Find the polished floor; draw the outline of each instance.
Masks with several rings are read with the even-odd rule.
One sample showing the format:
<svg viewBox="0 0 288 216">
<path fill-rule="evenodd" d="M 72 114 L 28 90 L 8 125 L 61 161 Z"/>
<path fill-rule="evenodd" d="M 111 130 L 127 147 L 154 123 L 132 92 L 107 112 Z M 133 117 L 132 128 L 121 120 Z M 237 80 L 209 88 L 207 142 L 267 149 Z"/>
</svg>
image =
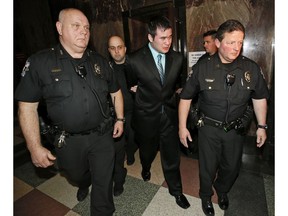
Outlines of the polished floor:
<svg viewBox="0 0 288 216">
<path fill-rule="evenodd" d="M 86 216 L 90 215 L 89 206 L 90 199 L 89 195 L 83 202 L 78 202 L 76 198 L 77 188 L 68 183 L 66 179 L 58 173 L 56 168 L 52 167 L 47 169 L 35 168 L 32 164 L 28 153 L 25 147 L 25 143 L 19 127 L 15 122 L 14 133 L 14 216 L 75 216 L 79 215 Z M 169 195 L 164 179 L 160 162 L 160 155 L 158 154 L 152 166 L 151 172 L 152 176 L 150 182 L 144 182 L 141 177 L 141 166 L 139 160 L 139 155 L 136 151 L 136 162 L 131 166 L 126 166 L 128 171 L 123 194 L 118 197 L 114 197 L 115 207 L 116 207 L 115 216 L 200 216 L 204 215 L 201 208 L 201 201 L 198 195 L 199 186 L 198 173 L 197 144 L 189 152 L 183 150 L 181 158 L 181 171 L 183 186 L 183 191 L 192 206 L 186 210 L 177 206 L 173 197 Z M 228 210 L 222 211 L 217 204 L 217 198 L 214 194 L 212 198 L 216 216 L 274 216 L 274 149 L 272 145 L 267 145 L 264 151 L 255 147 L 254 138 L 247 136 L 243 154 L 241 172 L 232 189 L 228 195 L 230 199 L 230 205 Z"/>
</svg>

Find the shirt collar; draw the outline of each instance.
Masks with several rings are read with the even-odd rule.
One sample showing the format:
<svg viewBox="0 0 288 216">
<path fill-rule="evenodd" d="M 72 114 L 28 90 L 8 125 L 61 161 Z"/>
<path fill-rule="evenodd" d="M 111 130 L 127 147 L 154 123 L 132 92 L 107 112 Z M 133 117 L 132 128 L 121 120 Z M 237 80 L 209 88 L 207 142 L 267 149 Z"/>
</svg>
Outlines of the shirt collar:
<svg viewBox="0 0 288 216">
<path fill-rule="evenodd" d="M 149 42 L 148 46 L 150 50 L 155 61 L 156 63 L 158 61 L 158 57 L 156 57 L 160 54 L 162 55 L 162 58 L 161 60 L 164 64 L 165 60 L 165 54 L 161 53 L 160 53 L 157 51 L 152 47 L 150 43 Z"/>
</svg>

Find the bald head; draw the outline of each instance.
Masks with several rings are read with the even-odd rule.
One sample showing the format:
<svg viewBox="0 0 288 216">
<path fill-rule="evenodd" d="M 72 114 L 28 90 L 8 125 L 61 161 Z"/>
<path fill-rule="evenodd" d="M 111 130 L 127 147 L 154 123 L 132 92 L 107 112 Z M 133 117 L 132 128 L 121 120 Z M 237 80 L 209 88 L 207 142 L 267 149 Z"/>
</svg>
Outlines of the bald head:
<svg viewBox="0 0 288 216">
<path fill-rule="evenodd" d="M 111 36 L 108 40 L 108 50 L 111 56 L 117 65 L 118 64 L 123 64 L 125 62 L 126 48 L 126 47 L 122 38 L 118 36 Z"/>
<path fill-rule="evenodd" d="M 77 9 L 73 8 L 68 8 L 62 10 L 59 14 L 59 19 L 56 24 L 57 32 L 58 30 L 59 38 L 60 42 L 65 49 L 72 57 L 77 58 L 81 58 L 88 44 L 90 36 L 90 27 L 89 22 L 87 18 L 84 13 Z"/>
</svg>

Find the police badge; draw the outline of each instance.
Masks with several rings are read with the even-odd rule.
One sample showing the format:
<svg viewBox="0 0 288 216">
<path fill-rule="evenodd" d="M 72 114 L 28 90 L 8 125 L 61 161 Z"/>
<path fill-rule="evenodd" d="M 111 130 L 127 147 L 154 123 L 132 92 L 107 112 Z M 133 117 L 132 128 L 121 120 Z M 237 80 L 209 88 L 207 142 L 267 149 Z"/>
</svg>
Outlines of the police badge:
<svg viewBox="0 0 288 216">
<path fill-rule="evenodd" d="M 246 71 L 244 74 L 245 81 L 249 83 L 251 82 L 251 72 L 250 71 Z"/>
<path fill-rule="evenodd" d="M 99 65 L 98 64 L 94 64 L 94 70 L 96 75 L 101 75 L 101 69 Z"/>
</svg>

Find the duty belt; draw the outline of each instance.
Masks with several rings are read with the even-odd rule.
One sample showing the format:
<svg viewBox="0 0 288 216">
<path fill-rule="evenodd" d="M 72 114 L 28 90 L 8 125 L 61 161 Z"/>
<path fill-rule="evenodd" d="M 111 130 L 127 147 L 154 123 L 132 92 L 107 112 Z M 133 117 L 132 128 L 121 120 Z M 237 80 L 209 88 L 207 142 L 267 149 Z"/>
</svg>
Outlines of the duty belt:
<svg viewBox="0 0 288 216">
<path fill-rule="evenodd" d="M 203 116 L 203 117 L 199 119 L 198 124 L 201 126 L 199 127 L 206 125 L 212 126 L 215 127 L 222 129 L 224 129 L 225 132 L 227 132 L 233 129 L 235 129 L 236 124 L 237 126 L 237 121 L 235 120 L 236 121 L 226 122 L 222 122 L 212 118 L 205 116 Z"/>
<path fill-rule="evenodd" d="M 221 128 L 223 128 L 225 123 L 214 119 L 206 116 L 204 116 L 203 121 L 204 121 L 204 125 L 209 125 L 215 127 L 223 129 Z"/>
<path fill-rule="evenodd" d="M 77 133 L 72 133 L 66 132 L 68 136 L 82 136 L 91 134 L 96 132 L 100 132 L 99 129 L 100 128 L 95 128 L 93 129 Z"/>
</svg>

